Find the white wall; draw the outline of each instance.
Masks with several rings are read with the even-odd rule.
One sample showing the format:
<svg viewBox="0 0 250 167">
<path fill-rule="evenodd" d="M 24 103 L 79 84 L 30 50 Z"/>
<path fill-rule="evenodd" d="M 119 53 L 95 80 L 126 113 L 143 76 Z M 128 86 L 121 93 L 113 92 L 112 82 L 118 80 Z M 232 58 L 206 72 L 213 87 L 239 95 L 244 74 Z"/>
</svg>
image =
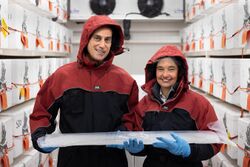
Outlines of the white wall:
<svg viewBox="0 0 250 167">
<path fill-rule="evenodd" d="M 135 21 L 135 20 L 131 22 L 130 35 L 131 33 L 131 39 L 126 41 L 124 47 L 129 49 L 129 51 L 126 50 L 124 53 L 114 58 L 114 64 L 122 67 L 130 73 L 133 74 L 144 74 L 144 68 L 148 59 L 162 46 L 166 44 L 173 44 L 180 45 L 180 35 L 179 31 L 185 26 L 184 21 L 161 21 L 157 20 L 149 21 L 151 20 L 145 21 L 146 20 Z M 73 45 L 72 60 L 75 60 L 79 45 L 82 28 L 83 24 L 70 23 L 68 26 L 73 29 L 74 33 L 73 38 Z M 117 22 L 122 26 L 122 21 Z"/>
</svg>

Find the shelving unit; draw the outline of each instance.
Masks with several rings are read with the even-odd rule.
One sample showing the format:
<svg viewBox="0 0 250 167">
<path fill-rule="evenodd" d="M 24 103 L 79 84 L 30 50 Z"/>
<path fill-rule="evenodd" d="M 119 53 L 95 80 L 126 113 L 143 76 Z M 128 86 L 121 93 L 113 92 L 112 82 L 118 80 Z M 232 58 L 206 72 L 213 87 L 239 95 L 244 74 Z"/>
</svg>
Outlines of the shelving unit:
<svg viewBox="0 0 250 167">
<path fill-rule="evenodd" d="M 185 56 L 190 57 L 203 56 L 208 57 L 215 56 L 213 57 L 219 56 L 217 57 L 222 56 L 237 56 L 248 57 L 250 54 L 250 49 L 236 48 L 234 49 L 217 50 L 211 51 L 203 51 L 191 52 L 193 51 L 187 52 L 186 51 Z"/>
<path fill-rule="evenodd" d="M 249 138 L 246 134 L 246 126 L 250 127 L 250 108 L 248 108 L 249 99 L 250 95 L 248 90 L 249 88 L 248 82 L 250 81 L 250 53 L 248 37 L 246 35 L 245 43 L 243 43 L 243 31 L 247 31 L 250 29 L 243 27 L 246 15 L 245 15 L 250 4 L 249 1 L 237 0 L 219 1 L 216 0 L 212 2 L 218 3 L 197 12 L 197 15 L 190 19 L 186 18 L 186 22 L 191 24 L 182 31 L 183 50 L 184 54 L 187 58 L 189 66 L 189 80 L 191 84 L 191 88 L 206 97 L 214 107 L 217 116 L 220 121 L 224 123 L 230 140 L 238 145 L 237 149 L 229 145 L 228 145 L 223 153 L 219 153 L 207 162 L 209 164 L 223 166 L 237 166 L 242 167 L 244 157 L 247 153 L 247 151 L 242 149 Z M 199 4 L 201 1 L 196 0 L 192 1 L 188 2 Z M 202 1 L 206 3 L 205 4 L 213 1 Z"/>
<path fill-rule="evenodd" d="M 45 7 L 41 5 L 35 6 L 36 0 L 0 0 L 0 18 L 2 22 L 1 26 L 4 26 L 2 20 L 5 20 L 7 33 L 5 34 L 1 30 L 0 37 L 0 124 L 0 137 L 1 141 L 0 146 L 1 153 L 0 158 L 0 166 L 25 166 L 30 167 L 41 166 L 56 166 L 57 156 L 58 152 L 56 151 L 50 154 L 43 154 L 32 148 L 32 144 L 29 123 L 29 116 L 32 111 L 36 96 L 40 88 L 49 76 L 58 68 L 69 61 L 71 54 L 71 40 L 72 36 L 71 31 L 62 24 L 65 20 L 61 15 L 59 16 L 55 9 L 59 7 L 61 11 L 62 6 L 57 5 L 50 11 L 49 6 L 49 2 L 57 3 L 66 2 L 65 0 L 55 1 L 57 0 L 48 0 L 36 1 L 39 3 L 45 3 Z M 4 155 L 7 161 L 3 162 L 2 158 Z M 7 148 L 3 148 L 3 145 L 7 143 Z M 55 23 L 55 18 L 58 18 Z M 7 135 L 6 139 L 3 137 Z"/>
</svg>

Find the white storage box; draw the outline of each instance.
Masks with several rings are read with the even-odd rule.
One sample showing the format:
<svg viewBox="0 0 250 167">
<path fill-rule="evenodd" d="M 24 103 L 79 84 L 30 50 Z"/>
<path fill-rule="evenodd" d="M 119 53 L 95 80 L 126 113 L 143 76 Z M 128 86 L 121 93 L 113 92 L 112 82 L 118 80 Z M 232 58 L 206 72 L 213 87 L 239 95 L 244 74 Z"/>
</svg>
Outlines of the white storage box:
<svg viewBox="0 0 250 167">
<path fill-rule="evenodd" d="M 5 31 L 4 27 L 5 28 L 7 28 L 8 22 L 8 1 L 6 0 L 0 0 L 1 9 L 0 10 L 0 18 L 2 29 L 0 35 L 0 48 L 8 48 L 8 31 Z M 3 21 L 5 21 L 6 25 L 7 23 L 6 27 L 5 26 Z"/>
<path fill-rule="evenodd" d="M 2 116 L 0 118 L 0 141 L 2 141 L 4 137 L 5 138 L 5 142 L 8 149 L 8 155 L 9 163 L 12 164 L 13 162 L 14 157 L 13 144 L 14 144 L 13 139 L 13 130 L 12 132 L 13 126 L 13 120 L 10 118 L 12 117 Z M 0 167 L 2 167 L 2 163 L 0 163 Z M 4 143 L 0 143 L 1 145 Z M 5 135 L 3 134 L 6 133 Z"/>
<path fill-rule="evenodd" d="M 239 26 L 238 23 L 239 18 L 244 18 L 241 16 L 244 16 L 243 10 L 238 3 L 233 3 L 226 6 L 214 14 L 213 15 L 215 19 L 216 17 L 215 25 L 219 25 L 219 27 L 216 26 L 215 30 L 216 33 L 219 32 L 217 36 L 216 35 L 214 39 L 215 41 L 215 49 L 218 50 L 224 49 L 239 48 L 239 37 L 240 36 L 236 35 L 232 38 L 232 35 L 240 29 L 242 25 Z M 224 39 L 224 43 L 223 40 L 223 38 Z M 223 37 L 224 34 L 224 38 Z"/>
<path fill-rule="evenodd" d="M 33 165 L 32 167 L 35 166 L 35 167 L 39 166 L 39 154 L 40 154 L 37 150 L 33 149 L 30 149 L 30 150 L 24 153 L 23 155 L 28 156 L 32 157 L 31 158 L 31 161 Z"/>
<path fill-rule="evenodd" d="M 12 69 L 11 60 L 9 60 L 3 59 L 5 60 L 0 60 L 0 90 L 5 90 L 5 92 L 2 92 L 1 97 L 0 107 L 0 111 L 4 110 L 12 106 L 12 88 L 11 90 L 12 84 L 11 86 L 12 79 L 11 81 Z"/>
<path fill-rule="evenodd" d="M 13 166 L 14 167 L 34 167 L 33 160 L 32 162 L 32 157 L 30 156 L 20 155 L 20 156 L 16 158 L 14 163 Z"/>
<path fill-rule="evenodd" d="M 215 156 L 211 158 L 212 163 L 212 167 L 221 167 L 225 158 L 223 154 L 219 152 L 219 153 L 215 155 Z"/>
<path fill-rule="evenodd" d="M 222 102 L 219 102 L 214 104 L 214 108 L 217 115 L 220 120 L 221 120 L 222 115 L 224 114 L 223 119 L 224 124 L 227 130 L 228 135 L 234 143 L 237 143 L 238 129 L 238 121 L 241 115 L 240 109 L 236 107 L 226 104 Z M 229 156 L 233 159 L 237 159 L 237 152 L 239 150 L 235 147 L 228 145 L 226 151 Z M 249 113 L 247 116 L 246 114 L 244 115 L 249 117 Z"/>
<path fill-rule="evenodd" d="M 39 76 L 39 66 L 37 65 L 39 60 L 40 59 L 16 59 L 12 61 L 13 68 L 14 66 L 16 71 L 12 70 L 12 82 L 15 84 L 17 84 L 17 88 L 14 88 L 13 99 L 13 103 L 16 104 L 35 97 L 39 89 L 39 82 L 38 84 Z M 24 91 L 24 93 L 21 92 Z M 25 84 L 25 88 L 24 86 Z"/>
<path fill-rule="evenodd" d="M 246 118 L 240 118 L 238 121 L 238 144 L 239 146 L 241 149 L 239 149 L 238 148 L 237 164 L 241 167 L 243 167 L 243 161 L 245 154 L 245 153 L 242 149 L 244 149 L 246 151 L 250 154 L 250 118 L 248 117 Z"/>
<path fill-rule="evenodd" d="M 214 84 L 216 84 L 212 81 L 214 81 L 214 75 L 215 73 L 213 65 L 213 59 L 211 58 L 207 58 L 203 60 L 206 62 L 202 64 L 205 64 L 203 65 L 204 71 L 204 75 L 203 90 L 209 94 L 211 94 L 212 96 L 214 89 L 213 91 L 214 87 Z"/>
<path fill-rule="evenodd" d="M 238 121 L 238 144 L 240 147 L 245 149 L 249 151 L 250 154 L 250 118 L 248 117 L 245 118 L 240 118 Z"/>
<path fill-rule="evenodd" d="M 13 127 L 12 131 L 14 138 L 14 158 L 18 157 L 19 156 L 27 149 L 31 147 L 30 129 L 29 126 L 29 116 L 31 112 L 34 101 L 30 101 L 26 103 L 15 107 L 5 112 L 0 113 L 0 116 L 7 116 L 12 118 L 12 127 Z M 26 145 L 23 144 L 25 143 Z"/>
<path fill-rule="evenodd" d="M 250 111 L 250 60 L 248 59 L 242 59 L 240 62 L 240 72 L 241 70 L 240 76 L 241 74 L 240 81 L 240 87 L 244 89 L 242 89 L 240 91 L 240 106 L 245 109 L 249 111 Z"/>
<path fill-rule="evenodd" d="M 240 74 L 240 67 L 239 69 L 240 63 L 240 59 L 224 59 L 218 58 L 214 59 L 213 60 L 213 68 L 215 68 L 215 73 L 214 78 L 215 82 L 214 89 L 214 96 L 218 97 L 219 98 L 232 104 L 234 104 L 240 106 L 240 92 L 238 91 L 234 92 L 234 91 L 240 84 L 240 77 L 239 72 Z"/>
<path fill-rule="evenodd" d="M 188 71 L 188 78 L 191 83 L 192 86 L 195 86 L 195 82 L 196 83 L 198 82 L 195 80 L 197 77 L 198 73 L 197 64 L 198 64 L 197 62 L 197 58 L 188 58 L 188 68 L 189 66 Z"/>
<path fill-rule="evenodd" d="M 207 59 L 203 58 L 194 58 L 196 59 L 195 62 L 194 66 L 195 70 L 195 74 L 197 74 L 193 76 L 195 76 L 194 82 L 194 86 L 199 89 L 204 90 L 204 80 L 205 82 L 204 78 L 205 66 L 206 68 L 205 64 L 208 62 L 204 61 Z"/>
<path fill-rule="evenodd" d="M 9 4 L 9 9 L 8 7 L 9 12 L 8 16 L 9 22 L 9 26 L 15 30 L 10 32 L 8 42 L 9 40 L 9 48 L 14 49 L 21 49 L 34 50 L 35 48 L 35 35 L 34 37 L 35 32 L 36 14 L 24 9 L 20 6 L 16 4 Z M 21 41 L 21 31 L 25 33 L 24 37 L 25 37 L 23 41 L 26 41 L 24 45 Z"/>
<path fill-rule="evenodd" d="M 56 71 L 57 68 L 59 67 L 58 64 L 57 58 L 49 58 L 47 59 L 48 61 L 48 76 L 49 76 Z"/>
</svg>

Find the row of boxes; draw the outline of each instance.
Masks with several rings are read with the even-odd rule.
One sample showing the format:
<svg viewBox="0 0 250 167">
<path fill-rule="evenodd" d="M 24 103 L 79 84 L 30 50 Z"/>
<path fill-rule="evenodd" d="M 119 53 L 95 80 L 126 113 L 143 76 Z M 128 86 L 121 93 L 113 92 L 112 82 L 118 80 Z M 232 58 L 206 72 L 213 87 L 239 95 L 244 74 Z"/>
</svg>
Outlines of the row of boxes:
<svg viewBox="0 0 250 167">
<path fill-rule="evenodd" d="M 246 1 L 242 2 L 243 1 L 237 1 L 228 5 L 221 9 L 205 17 L 190 25 L 183 29 L 181 33 L 181 37 L 183 42 L 183 52 L 189 52 L 220 50 L 226 49 L 243 48 L 243 47 L 248 48 L 249 37 L 248 33 L 249 29 L 249 22 L 248 18 L 250 6 L 250 1 Z"/>
<path fill-rule="evenodd" d="M 250 113 L 246 112 L 241 113 L 241 112 L 240 108 L 234 106 L 229 104 L 225 103 L 219 99 L 213 97 L 213 96 L 206 94 L 207 95 L 203 95 L 210 101 L 214 108 L 219 121 L 223 122 L 224 125 L 227 131 L 228 136 L 231 141 L 238 145 L 238 147 L 236 147 L 231 145 L 227 145 L 224 154 L 223 152 L 218 154 L 214 157 L 211 160 L 212 167 L 219 167 L 223 166 L 228 167 L 233 166 L 237 166 L 243 167 L 244 155 L 245 157 L 247 150 L 249 154 L 250 153 L 250 149 L 249 145 L 250 141 Z M 245 151 L 242 150 L 245 149 Z"/>
<path fill-rule="evenodd" d="M 197 20 L 210 13 L 219 9 L 228 4 L 233 2 L 234 0 L 198 0 L 186 0 L 185 3 L 185 21 L 188 22 Z"/>
<path fill-rule="evenodd" d="M 250 91 L 249 93 L 250 85 L 250 59 L 234 59 L 226 58 L 228 59 L 216 58 L 188 58 L 189 69 L 188 74 L 191 85 L 204 91 L 214 96 L 232 104 L 239 106 L 247 110 L 250 110 Z"/>
<path fill-rule="evenodd" d="M 34 103 L 34 99 L 20 105 L 11 108 L 5 111 L 0 113 L 0 134 L 1 132 L 0 138 L 1 144 L 4 148 L 0 155 L 1 159 L 4 155 L 9 161 L 0 161 L 0 167 L 5 167 L 7 162 L 12 166 L 17 167 L 21 166 L 30 167 L 38 166 L 41 164 L 48 167 L 52 164 L 57 164 L 57 158 L 58 150 L 53 152 L 49 155 L 40 153 L 32 148 L 32 143 L 30 134 L 29 117 L 33 109 Z"/>
<path fill-rule="evenodd" d="M 40 87 L 47 78 L 49 76 L 59 67 L 69 62 L 69 58 L 48 58 L 46 59 L 4 59 L 0 60 L 0 72 L 1 76 L 0 83 L 0 88 L 1 92 L 0 97 L 1 101 L 0 102 L 0 107 L 1 107 L 0 111 L 4 110 L 10 107 L 23 102 L 29 99 L 35 98 L 38 91 L 39 91 Z"/>
<path fill-rule="evenodd" d="M 57 21 L 61 23 L 63 23 L 67 22 L 68 17 L 67 10 L 67 0 L 9 0 L 10 4 L 11 3 L 15 3 L 19 4 L 32 11 L 37 11 L 39 14 L 39 10 L 41 14 L 49 17 L 56 18 L 57 16 Z M 8 0 L 4 0 L 7 1 L 9 1 Z M 45 13 L 47 14 L 44 14 Z"/>
<path fill-rule="evenodd" d="M 31 50 L 38 51 L 45 51 L 71 53 L 73 32 L 64 26 L 58 23 L 52 21 L 45 17 L 43 17 L 29 10 L 24 9 L 23 7 L 15 3 L 6 3 L 6 0 L 0 0 L 1 10 L 2 14 L 1 12 L 2 26 L 7 23 L 6 32 L 3 28 L 0 37 L 1 39 L 0 48 L 19 49 Z M 3 25 L 3 20 L 6 22 Z"/>
</svg>

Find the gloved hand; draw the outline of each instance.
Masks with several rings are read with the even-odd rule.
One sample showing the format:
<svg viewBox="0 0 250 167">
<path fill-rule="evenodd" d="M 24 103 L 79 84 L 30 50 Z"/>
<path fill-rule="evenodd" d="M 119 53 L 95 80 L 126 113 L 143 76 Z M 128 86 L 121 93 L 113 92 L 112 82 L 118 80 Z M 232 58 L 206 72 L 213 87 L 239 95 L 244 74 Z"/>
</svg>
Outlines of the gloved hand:
<svg viewBox="0 0 250 167">
<path fill-rule="evenodd" d="M 153 146 L 157 148 L 162 148 L 167 150 L 171 153 L 175 155 L 180 155 L 184 158 L 189 156 L 191 154 L 191 150 L 190 146 L 186 141 L 176 134 L 175 133 L 171 133 L 171 136 L 175 139 L 173 140 L 169 140 L 162 137 L 158 137 L 156 138 L 162 142 L 157 142 L 153 143 Z"/>
<path fill-rule="evenodd" d="M 126 149 L 128 152 L 133 153 L 137 153 L 143 150 L 144 149 L 144 145 L 142 141 L 140 140 L 138 143 L 137 139 L 131 139 L 130 137 L 129 141 L 124 141 L 123 144 L 117 144 L 107 145 L 107 147 L 114 148 L 122 149 Z"/>
<path fill-rule="evenodd" d="M 45 136 L 43 136 L 37 139 L 37 143 L 39 147 L 40 150 L 45 153 L 50 153 L 59 147 L 41 147 L 41 143 L 43 143 L 45 139 Z"/>
</svg>

